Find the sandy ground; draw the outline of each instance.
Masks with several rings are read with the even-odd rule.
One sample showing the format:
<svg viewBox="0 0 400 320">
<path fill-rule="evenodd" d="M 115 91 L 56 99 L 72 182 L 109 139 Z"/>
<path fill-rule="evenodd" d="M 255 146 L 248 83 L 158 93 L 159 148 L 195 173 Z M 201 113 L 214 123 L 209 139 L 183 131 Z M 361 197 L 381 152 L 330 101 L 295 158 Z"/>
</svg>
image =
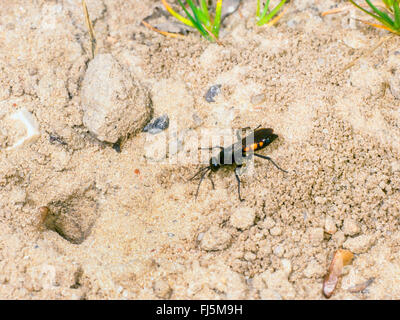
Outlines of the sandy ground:
<svg viewBox="0 0 400 320">
<path fill-rule="evenodd" d="M 400 39 L 393 36 L 372 53 L 364 56 L 351 68 L 341 73 L 342 68 L 380 41 L 387 33 L 363 25 L 352 18 L 362 16 L 354 10 L 322 18 L 320 13 L 342 3 L 330 0 L 292 0 L 289 10 L 276 27 L 254 27 L 255 1 L 244 1 L 239 11 L 225 19 L 220 38 L 225 46 L 209 43 L 194 32 L 183 39 L 166 38 L 143 27 L 139 22 L 152 13 L 159 1 L 87 0 L 98 44 L 97 55 L 109 54 L 148 91 L 152 102 L 149 113 L 151 117 L 167 114 L 179 132 L 183 153 L 190 140 L 186 136 L 206 128 L 271 126 L 281 138 L 262 153 L 270 156 L 290 173 L 279 172 L 268 162 L 255 160 L 254 175 L 243 175 L 242 202 L 238 201 L 235 178 L 230 172 L 214 174 L 215 191 L 207 178 L 203 183 L 197 201 L 195 197 L 197 181 L 187 182 L 200 165 L 157 163 L 145 156 L 148 133 L 134 132 L 123 141 L 120 153 L 93 137 L 83 122 L 82 83 L 91 59 L 89 36 L 79 0 L 2 0 L 0 6 L 0 186 L 0 299 L 323 299 L 322 282 L 335 250 L 343 247 L 356 254 L 352 264 L 345 267 L 343 277 L 331 299 L 400 299 L 400 293 L 400 159 L 400 113 L 399 109 Z M 6 150 L 24 133 L 5 119 L 23 107 L 35 116 L 41 137 L 16 149 Z M 209 87 L 221 83 L 221 92 L 214 103 L 205 102 L 204 95 Z M 373 278 L 372 284 L 362 292 L 351 292 L 349 288 Z"/>
</svg>

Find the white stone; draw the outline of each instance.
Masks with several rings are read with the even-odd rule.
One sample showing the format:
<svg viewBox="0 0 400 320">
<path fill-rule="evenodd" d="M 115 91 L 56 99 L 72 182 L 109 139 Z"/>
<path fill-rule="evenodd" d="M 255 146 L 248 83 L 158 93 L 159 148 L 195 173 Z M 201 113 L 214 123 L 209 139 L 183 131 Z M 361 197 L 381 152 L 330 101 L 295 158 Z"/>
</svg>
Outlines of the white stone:
<svg viewBox="0 0 400 320">
<path fill-rule="evenodd" d="M 14 149 L 22 145 L 35 142 L 40 136 L 39 127 L 34 115 L 24 108 L 21 108 L 20 110 L 10 116 L 10 119 L 21 122 L 24 126 L 26 130 L 26 135 L 14 143 L 11 147 L 7 148 L 7 150 Z"/>
</svg>

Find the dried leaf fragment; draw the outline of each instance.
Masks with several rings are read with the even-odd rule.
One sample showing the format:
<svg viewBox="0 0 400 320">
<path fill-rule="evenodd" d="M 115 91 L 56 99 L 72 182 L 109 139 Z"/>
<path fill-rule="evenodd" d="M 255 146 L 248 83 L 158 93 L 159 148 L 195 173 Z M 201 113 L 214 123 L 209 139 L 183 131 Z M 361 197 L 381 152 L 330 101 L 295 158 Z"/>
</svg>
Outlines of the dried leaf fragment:
<svg viewBox="0 0 400 320">
<path fill-rule="evenodd" d="M 348 250 L 339 249 L 336 252 L 329 267 L 328 272 L 324 280 L 323 287 L 323 293 L 325 297 L 329 298 L 332 294 L 337 284 L 342 272 L 344 266 L 349 264 L 352 260 L 354 256 L 352 252 Z"/>
</svg>

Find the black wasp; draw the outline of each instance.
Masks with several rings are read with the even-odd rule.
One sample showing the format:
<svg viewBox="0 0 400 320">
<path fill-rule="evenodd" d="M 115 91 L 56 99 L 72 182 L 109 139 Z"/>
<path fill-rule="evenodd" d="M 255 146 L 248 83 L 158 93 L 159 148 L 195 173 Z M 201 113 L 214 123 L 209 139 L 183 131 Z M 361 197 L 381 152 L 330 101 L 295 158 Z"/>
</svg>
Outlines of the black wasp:
<svg viewBox="0 0 400 320">
<path fill-rule="evenodd" d="M 278 169 L 286 173 L 288 172 L 281 168 L 269 157 L 255 153 L 254 151 L 260 150 L 266 147 L 279 137 L 274 133 L 272 128 L 261 128 L 257 127 L 251 134 L 241 140 L 238 133 L 238 141 L 230 146 L 226 148 L 219 146 L 208 148 L 200 148 L 209 150 L 217 148 L 221 150 L 217 156 L 210 159 L 210 165 L 199 170 L 190 180 L 192 180 L 200 174 L 201 174 L 200 180 L 196 192 L 196 200 L 197 198 L 200 186 L 206 174 L 218 171 L 220 168 L 227 167 L 235 168 L 235 176 L 238 183 L 238 192 L 239 200 L 243 201 L 240 194 L 240 184 L 239 171 L 242 166 L 245 165 L 244 160 L 249 158 L 253 155 L 269 161 Z M 214 188 L 214 183 L 211 181 Z"/>
</svg>

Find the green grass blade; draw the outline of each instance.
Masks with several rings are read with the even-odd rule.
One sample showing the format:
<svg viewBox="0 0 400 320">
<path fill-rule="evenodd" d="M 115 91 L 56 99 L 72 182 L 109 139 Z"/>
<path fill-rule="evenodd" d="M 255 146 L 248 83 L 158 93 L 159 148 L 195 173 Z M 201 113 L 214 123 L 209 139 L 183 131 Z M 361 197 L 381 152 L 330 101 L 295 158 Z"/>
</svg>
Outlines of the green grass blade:
<svg viewBox="0 0 400 320">
<path fill-rule="evenodd" d="M 393 6 L 394 2 L 396 2 L 396 0 L 382 0 L 388 10 L 391 11 Z"/>
<path fill-rule="evenodd" d="M 191 27 L 195 27 L 195 26 L 192 22 L 192 21 L 185 18 L 173 10 L 171 6 L 165 1 L 167 0 L 162 0 L 162 2 L 167 11 L 173 16 L 181 22 Z"/>
<path fill-rule="evenodd" d="M 260 0 L 257 0 L 257 6 L 256 13 L 256 17 L 259 17 L 260 13 Z"/>
<path fill-rule="evenodd" d="M 187 0 L 188 3 L 194 15 L 194 19 L 201 25 L 205 25 L 207 28 L 211 28 L 211 23 L 209 15 L 207 17 L 208 12 L 208 10 L 206 15 L 201 8 L 202 7 L 199 8 L 194 4 L 192 0 Z M 201 1 L 204 2 L 204 0 Z"/>
<path fill-rule="evenodd" d="M 178 1 L 185 13 L 193 24 L 196 29 L 205 37 L 209 40 L 209 36 L 206 30 L 204 30 L 204 28 L 199 22 L 199 20 L 194 11 L 193 13 L 193 8 L 191 7 L 194 17 L 190 14 L 184 5 L 181 0 L 178 0 Z M 193 3 L 191 0 L 187 0 L 188 3 L 194 7 Z"/>
<path fill-rule="evenodd" d="M 385 12 L 381 11 L 374 6 L 371 2 L 370 0 L 365 0 L 369 6 L 370 6 L 372 10 L 384 20 L 387 22 L 385 23 L 394 24 L 393 20 L 388 16 Z"/>
<path fill-rule="evenodd" d="M 392 8 L 393 4 L 396 0 L 382 0 L 386 7 L 390 10 Z"/>
<path fill-rule="evenodd" d="M 208 9 L 207 1 L 205 0 L 201 0 L 200 6 L 201 4 L 201 9 L 203 13 L 209 22 L 210 20 L 211 22 L 210 15 Z"/>
<path fill-rule="evenodd" d="M 400 27 L 400 11 L 399 4 L 396 0 L 393 4 L 394 18 L 395 19 L 394 22 L 395 29 L 399 29 Z"/>
<path fill-rule="evenodd" d="M 288 0 L 281 0 L 281 1 L 268 15 L 264 17 L 256 24 L 261 25 L 262 25 L 266 23 L 273 18 L 280 9 L 285 3 Z"/>
<path fill-rule="evenodd" d="M 166 0 L 161 0 L 164 6 L 170 14 L 183 23 L 198 30 L 203 37 L 210 41 L 214 41 L 218 42 L 218 36 L 220 28 L 221 21 L 221 17 L 222 5 L 223 0 L 216 0 L 216 8 L 215 15 L 213 20 L 209 11 L 208 4 L 208 0 L 178 0 L 179 5 L 184 12 L 186 16 L 186 18 L 173 10 Z"/>
<path fill-rule="evenodd" d="M 199 19 L 199 22 L 204 25 L 208 28 L 212 27 L 211 26 L 211 22 L 209 18 L 209 17 L 206 16 L 203 11 L 196 8 L 196 13 Z"/>
<path fill-rule="evenodd" d="M 365 13 L 371 16 L 379 21 L 381 21 L 381 18 L 378 16 L 365 9 L 359 5 L 354 1 L 353 0 L 349 0 L 350 2 L 351 3 L 359 9 L 363 11 Z"/>
<path fill-rule="evenodd" d="M 188 3 L 193 13 L 194 17 L 195 20 L 198 26 L 199 31 L 207 38 L 209 38 L 208 32 L 205 30 L 202 24 L 202 21 L 198 14 L 198 10 L 196 6 L 194 4 L 192 0 L 187 0 Z M 181 2 L 180 0 L 178 1 Z"/>
<path fill-rule="evenodd" d="M 217 0 L 216 7 L 216 11 L 212 28 L 212 32 L 217 39 L 219 35 L 219 34 L 221 18 L 222 4 L 223 0 Z"/>
<path fill-rule="evenodd" d="M 390 31 L 395 33 L 399 33 L 400 32 L 399 27 L 396 27 L 396 13 L 393 11 L 399 9 L 397 6 L 397 9 L 392 8 L 388 8 L 391 13 L 392 11 L 395 17 L 394 21 L 387 13 L 383 12 L 378 9 L 372 4 L 370 0 L 365 0 L 366 2 L 373 11 L 374 12 L 371 12 L 363 8 L 354 1 L 352 0 L 348 0 L 356 7 L 380 22 L 383 25 L 378 25 L 371 23 L 364 22 L 378 28 L 382 28 Z M 391 1 L 387 0 L 386 2 L 383 0 L 384 4 L 387 5 L 393 4 L 393 6 L 395 1 L 398 5 L 398 0 Z M 400 23 L 400 11 L 397 15 Z"/>
<path fill-rule="evenodd" d="M 261 14 L 261 17 L 260 15 L 259 20 L 263 19 L 267 13 L 269 7 L 270 1 L 271 0 L 267 0 L 267 1 L 264 6 L 263 11 Z"/>
</svg>

